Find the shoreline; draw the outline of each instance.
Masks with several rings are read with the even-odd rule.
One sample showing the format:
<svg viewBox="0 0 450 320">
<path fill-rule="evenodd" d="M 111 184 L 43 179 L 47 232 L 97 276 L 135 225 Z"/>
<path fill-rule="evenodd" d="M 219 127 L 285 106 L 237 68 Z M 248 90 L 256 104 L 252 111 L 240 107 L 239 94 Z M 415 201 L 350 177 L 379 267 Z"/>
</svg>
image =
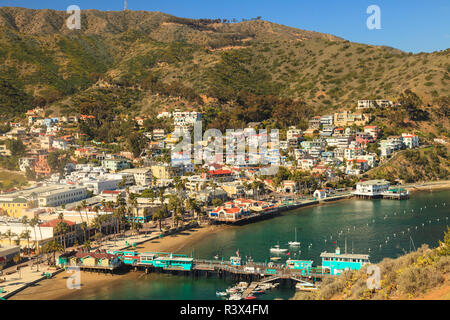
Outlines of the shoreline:
<svg viewBox="0 0 450 320">
<path fill-rule="evenodd" d="M 239 228 L 239 226 L 227 225 L 209 225 L 207 226 L 195 227 L 176 234 L 166 236 L 162 238 L 147 241 L 138 245 L 135 251 L 142 252 L 169 252 L 187 254 L 181 250 L 187 248 L 209 236 L 231 228 Z M 62 272 L 52 278 L 43 280 L 26 288 L 7 299 L 10 300 L 49 300 L 76 299 L 76 290 L 70 290 L 66 288 L 65 283 L 70 274 Z M 82 284 L 86 289 L 93 290 L 99 287 L 107 287 L 111 286 L 117 281 L 135 277 L 135 273 L 116 274 L 112 276 L 100 273 L 88 272 L 82 272 Z M 432 192 L 433 190 L 437 191 L 450 190 L 450 181 L 446 181 L 442 183 L 436 183 L 429 185 L 420 185 L 408 187 L 403 187 L 412 193 L 424 191 Z M 283 212 L 282 215 L 288 214 L 292 211 L 302 210 L 304 208 L 308 208 L 347 201 L 355 199 L 354 197 L 347 198 L 328 201 L 323 201 L 318 203 Z"/>
</svg>

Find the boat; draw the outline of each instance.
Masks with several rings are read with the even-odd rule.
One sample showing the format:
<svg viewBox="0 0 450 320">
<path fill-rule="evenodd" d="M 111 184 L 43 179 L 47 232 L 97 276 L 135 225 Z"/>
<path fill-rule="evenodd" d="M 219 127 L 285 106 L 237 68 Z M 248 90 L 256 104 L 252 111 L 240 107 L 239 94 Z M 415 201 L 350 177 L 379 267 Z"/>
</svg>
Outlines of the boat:
<svg viewBox="0 0 450 320">
<path fill-rule="evenodd" d="M 245 300 L 253 300 L 258 299 L 254 296 L 251 295 L 247 297 L 246 296 Z"/>
<path fill-rule="evenodd" d="M 222 292 L 216 291 L 216 295 L 221 297 L 229 295 L 226 293 L 228 292 Z"/>
<path fill-rule="evenodd" d="M 242 296 L 239 294 L 235 294 L 231 295 L 228 299 L 229 300 L 242 300 Z"/>
<path fill-rule="evenodd" d="M 300 246 L 301 243 L 297 241 L 297 228 L 295 228 L 295 241 L 290 241 L 289 244 L 288 242 L 289 246 Z"/>
<path fill-rule="evenodd" d="M 317 290 L 317 286 L 316 288 L 314 285 L 299 283 L 297 283 L 295 287 L 296 287 L 297 290 L 302 291 L 313 291 Z"/>
<path fill-rule="evenodd" d="M 258 290 L 254 290 L 253 289 L 252 294 L 264 294 L 265 292 L 265 290 L 260 289 Z"/>
<path fill-rule="evenodd" d="M 281 257 L 271 257 L 270 260 L 275 261 L 281 260 Z"/>
<path fill-rule="evenodd" d="M 288 251 L 288 249 L 282 248 L 280 248 L 279 244 L 275 245 L 274 247 L 270 248 L 270 251 L 276 253 L 284 253 Z"/>
<path fill-rule="evenodd" d="M 228 288 L 227 290 L 226 288 L 226 293 L 230 294 L 234 294 L 238 293 L 238 289 L 234 288 Z"/>
</svg>

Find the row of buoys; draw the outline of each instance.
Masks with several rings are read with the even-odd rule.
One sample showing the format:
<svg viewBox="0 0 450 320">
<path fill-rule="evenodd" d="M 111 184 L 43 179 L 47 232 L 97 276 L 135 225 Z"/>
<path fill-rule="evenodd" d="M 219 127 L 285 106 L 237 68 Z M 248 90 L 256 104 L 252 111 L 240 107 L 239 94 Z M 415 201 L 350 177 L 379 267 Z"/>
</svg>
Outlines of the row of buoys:
<svg viewBox="0 0 450 320">
<path fill-rule="evenodd" d="M 340 236 L 344 235 L 344 230 L 350 234 L 351 230 L 356 231 L 357 228 L 354 224 L 353 226 L 349 226 L 345 227 L 341 230 L 338 231 L 335 238 L 340 238 Z M 411 232 L 411 228 L 415 229 L 413 230 L 418 230 L 418 226 L 413 226 L 404 231 L 401 231 L 401 234 L 404 235 L 407 233 Z M 383 217 L 383 221 L 384 220 L 388 219 L 390 215 L 386 213 Z M 389 238 L 391 237 L 387 237 L 383 242 L 386 243 L 393 239 Z M 419 209 L 421 212 L 425 209 L 427 209 L 427 205 L 425 205 Z M 370 223 L 370 222 L 361 226 L 369 227 Z M 329 240 L 333 240 L 333 234 L 331 234 L 329 238 Z M 326 238 L 325 237 L 324 242 L 326 244 L 328 243 L 328 239 Z M 397 211 L 394 211 L 392 215 L 397 216 Z M 312 248 L 312 244 L 308 244 L 308 249 Z M 436 221 L 439 222 L 441 221 L 441 218 L 436 218 Z M 374 224 L 376 221 L 376 219 L 372 219 L 371 222 Z M 442 206 L 446 206 L 446 202 L 442 202 Z M 416 211 L 412 208 L 410 212 L 414 213 Z M 428 224 L 432 224 L 432 220 L 428 220 Z M 394 233 L 393 236 L 395 238 L 397 237 L 397 233 Z M 404 209 L 404 214 L 407 214 L 407 209 Z M 448 217 L 445 217 L 445 220 L 448 221 Z M 422 227 L 426 226 L 424 225 L 426 224 L 422 223 Z M 438 204 L 435 204 L 435 207 L 438 207 Z M 382 244 L 380 244 L 380 247 L 382 247 Z M 371 250 L 369 247 L 369 251 Z"/>
</svg>

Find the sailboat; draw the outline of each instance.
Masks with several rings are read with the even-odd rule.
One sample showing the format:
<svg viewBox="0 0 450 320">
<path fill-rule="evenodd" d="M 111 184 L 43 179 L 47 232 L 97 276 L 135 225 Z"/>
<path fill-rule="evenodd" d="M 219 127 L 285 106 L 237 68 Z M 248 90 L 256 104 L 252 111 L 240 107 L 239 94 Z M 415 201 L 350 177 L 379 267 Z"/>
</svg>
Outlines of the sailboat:
<svg viewBox="0 0 450 320">
<path fill-rule="evenodd" d="M 288 242 L 289 246 L 300 246 L 300 242 L 297 241 L 297 228 L 295 228 L 295 241 L 290 241 Z"/>
<path fill-rule="evenodd" d="M 280 248 L 279 244 L 275 245 L 274 247 L 270 248 L 270 252 L 277 253 L 284 253 L 289 249 Z"/>
</svg>

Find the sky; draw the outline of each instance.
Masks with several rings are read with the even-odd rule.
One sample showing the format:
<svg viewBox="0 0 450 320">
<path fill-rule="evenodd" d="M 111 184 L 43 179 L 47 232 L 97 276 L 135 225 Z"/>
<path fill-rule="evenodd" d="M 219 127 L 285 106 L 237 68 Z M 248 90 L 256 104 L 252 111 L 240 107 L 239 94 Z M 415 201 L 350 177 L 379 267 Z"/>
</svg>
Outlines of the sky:
<svg viewBox="0 0 450 320">
<path fill-rule="evenodd" d="M 443 50 L 450 48 L 450 0 L 280 0 L 276 1 L 262 0 L 229 0 L 225 1 L 209 0 L 127 0 L 129 10 L 158 11 L 186 18 L 206 18 L 247 19 L 261 16 L 263 20 L 269 21 L 301 29 L 332 34 L 354 42 L 377 45 L 384 45 L 415 53 Z M 69 5 L 77 5 L 82 9 L 97 9 L 105 11 L 124 10 L 124 0 L 0 0 L 0 6 L 15 6 L 36 9 L 49 8 L 47 9 L 66 10 Z M 366 12 L 370 5 L 378 5 L 380 12 L 380 28 L 369 29 L 367 25 L 368 18 L 372 22 L 377 21 L 370 18 L 374 11 Z"/>
</svg>

